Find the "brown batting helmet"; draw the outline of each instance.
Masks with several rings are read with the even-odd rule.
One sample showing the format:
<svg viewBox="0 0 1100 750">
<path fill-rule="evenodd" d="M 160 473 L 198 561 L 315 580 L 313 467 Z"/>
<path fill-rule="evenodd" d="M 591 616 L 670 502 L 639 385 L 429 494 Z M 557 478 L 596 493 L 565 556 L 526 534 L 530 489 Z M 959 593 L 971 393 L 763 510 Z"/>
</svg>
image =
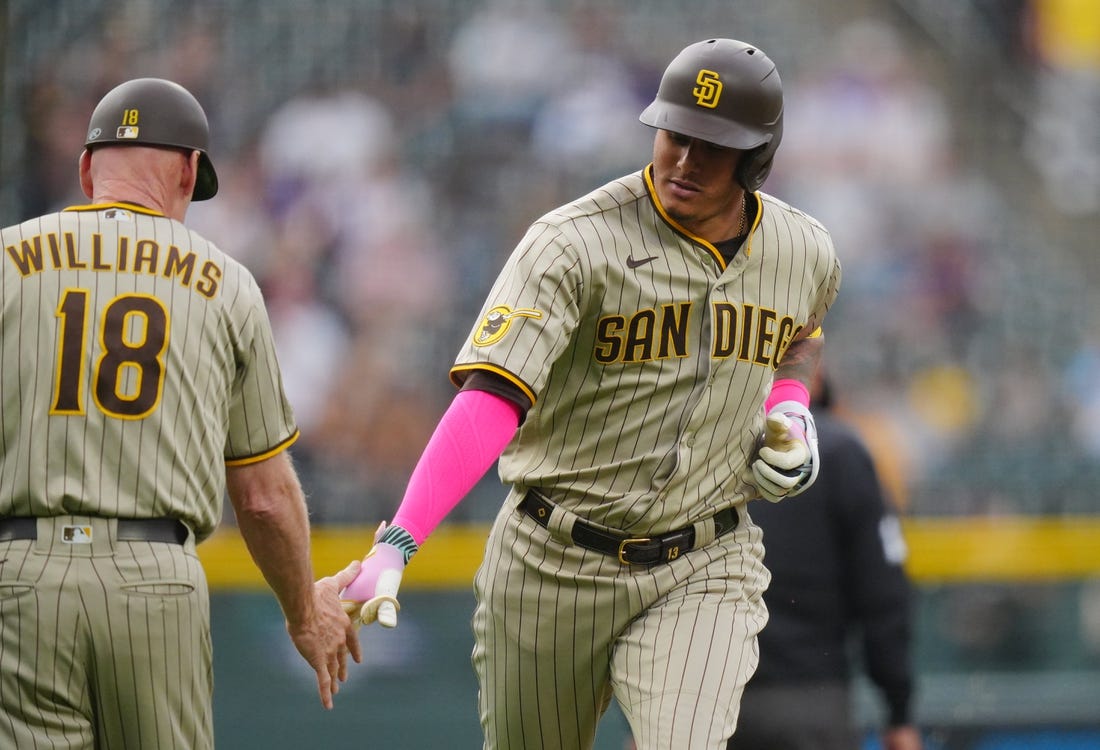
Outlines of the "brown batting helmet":
<svg viewBox="0 0 1100 750">
<path fill-rule="evenodd" d="M 764 52 L 753 46 L 737 40 L 717 38 L 690 44 L 674 58 L 663 74 L 656 97 L 639 117 L 644 124 L 731 148 L 747 151 L 738 166 L 737 180 L 746 190 L 754 191 L 760 187 L 768 175 L 782 135 L 783 98 L 781 81 L 775 65 Z"/>
<path fill-rule="evenodd" d="M 117 85 L 102 98 L 91 115 L 85 146 L 89 149 L 104 145 L 138 145 L 168 147 L 200 152 L 198 174 L 191 199 L 198 201 L 209 199 L 218 192 L 217 176 L 208 154 L 209 128 L 206 116 L 200 104 L 188 90 L 175 82 L 158 78 L 139 78 Z"/>
</svg>

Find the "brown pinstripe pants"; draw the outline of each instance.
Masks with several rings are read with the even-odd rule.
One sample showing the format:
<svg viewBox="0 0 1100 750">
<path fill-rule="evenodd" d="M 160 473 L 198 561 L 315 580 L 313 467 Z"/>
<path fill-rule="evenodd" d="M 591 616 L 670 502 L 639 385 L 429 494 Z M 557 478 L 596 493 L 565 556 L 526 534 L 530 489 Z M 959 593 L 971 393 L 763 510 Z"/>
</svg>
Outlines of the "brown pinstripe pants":
<svg viewBox="0 0 1100 750">
<path fill-rule="evenodd" d="M 771 578 L 762 561 L 761 530 L 749 522 L 671 562 L 647 568 L 622 565 L 613 557 L 560 543 L 552 520 L 550 532 L 513 506 L 514 494 L 496 519 L 475 582 L 477 604 L 473 618 L 475 645 L 472 660 L 480 684 L 479 711 L 487 750 L 551 750 L 591 748 L 599 720 L 614 697 L 619 701 L 640 749 L 723 750 L 736 725 L 740 694 L 757 666 L 756 636 L 768 619 L 761 596 Z"/>
<path fill-rule="evenodd" d="M 38 520 L 38 540 L 0 541 L 0 747 L 84 749 L 213 748 L 212 667 L 208 590 L 192 537 L 184 544 L 115 540 L 113 519 L 63 516 Z M 65 525 L 90 530 L 90 540 L 82 531 L 63 539 Z"/>
</svg>

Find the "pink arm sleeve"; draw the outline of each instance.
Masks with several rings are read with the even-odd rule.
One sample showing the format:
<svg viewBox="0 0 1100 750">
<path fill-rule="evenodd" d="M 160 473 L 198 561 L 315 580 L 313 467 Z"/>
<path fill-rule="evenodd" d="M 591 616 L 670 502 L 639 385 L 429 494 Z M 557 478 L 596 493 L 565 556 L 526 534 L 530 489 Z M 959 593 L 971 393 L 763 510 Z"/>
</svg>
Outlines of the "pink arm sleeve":
<svg viewBox="0 0 1100 750">
<path fill-rule="evenodd" d="M 480 390 L 463 390 L 458 393 L 440 421 L 412 473 L 404 496 L 391 524 L 406 528 L 419 546 L 484 475 L 501 454 L 519 426 L 520 408 L 505 398 Z"/>
<path fill-rule="evenodd" d="M 786 378 L 776 380 L 765 403 L 765 412 L 769 412 L 775 405 L 784 401 L 795 401 L 808 408 L 810 401 L 808 389 L 804 383 L 794 379 Z"/>
</svg>

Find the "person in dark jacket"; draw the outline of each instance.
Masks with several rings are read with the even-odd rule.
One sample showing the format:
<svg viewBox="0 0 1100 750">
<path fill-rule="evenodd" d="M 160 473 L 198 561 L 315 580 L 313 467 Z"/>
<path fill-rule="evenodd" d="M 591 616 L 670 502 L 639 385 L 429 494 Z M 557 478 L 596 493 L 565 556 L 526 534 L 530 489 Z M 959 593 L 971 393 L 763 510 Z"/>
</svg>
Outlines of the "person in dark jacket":
<svg viewBox="0 0 1100 750">
<path fill-rule="evenodd" d="M 872 458 L 858 435 L 832 412 L 832 393 L 827 379 L 820 375 L 813 391 L 821 461 L 818 481 L 800 496 L 782 503 L 755 502 L 749 507 L 752 520 L 764 529 L 765 563 L 773 577 L 764 598 L 771 618 L 759 636 L 760 666 L 744 691 L 738 728 L 727 750 L 853 750 L 860 746 L 860 734 L 854 722 L 850 693 L 854 664 L 862 666 L 886 706 L 886 725 L 881 736 L 883 750 L 921 750 L 922 741 L 912 713 L 914 682 L 910 656 L 912 603 L 911 586 L 902 565 L 906 550 L 896 512 L 885 500 Z M 860 646 L 861 660 L 852 652 Z"/>
</svg>

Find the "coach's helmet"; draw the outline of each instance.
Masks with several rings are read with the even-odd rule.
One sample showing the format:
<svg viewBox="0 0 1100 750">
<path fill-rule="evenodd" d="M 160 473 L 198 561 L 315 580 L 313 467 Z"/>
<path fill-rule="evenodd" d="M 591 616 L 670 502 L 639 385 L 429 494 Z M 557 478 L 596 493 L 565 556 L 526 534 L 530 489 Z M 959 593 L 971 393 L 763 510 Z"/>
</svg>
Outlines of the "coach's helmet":
<svg viewBox="0 0 1100 750">
<path fill-rule="evenodd" d="M 746 151 L 738 167 L 737 180 L 747 190 L 754 191 L 760 187 L 768 175 L 782 135 L 783 98 L 781 81 L 775 65 L 763 51 L 739 40 L 718 38 L 695 43 L 682 50 L 665 69 L 655 100 L 641 113 L 640 119 L 644 124 L 720 145 Z"/>
<path fill-rule="evenodd" d="M 107 144 L 158 146 L 200 151 L 198 174 L 191 199 L 198 201 L 209 199 L 218 192 L 218 179 L 208 154 L 209 130 L 207 118 L 200 104 L 188 90 L 175 82 L 158 78 L 139 78 L 122 83 L 111 90 L 101 99 L 91 115 L 85 146 L 89 149 Z"/>
</svg>

